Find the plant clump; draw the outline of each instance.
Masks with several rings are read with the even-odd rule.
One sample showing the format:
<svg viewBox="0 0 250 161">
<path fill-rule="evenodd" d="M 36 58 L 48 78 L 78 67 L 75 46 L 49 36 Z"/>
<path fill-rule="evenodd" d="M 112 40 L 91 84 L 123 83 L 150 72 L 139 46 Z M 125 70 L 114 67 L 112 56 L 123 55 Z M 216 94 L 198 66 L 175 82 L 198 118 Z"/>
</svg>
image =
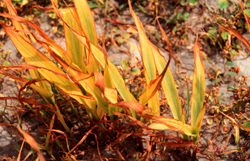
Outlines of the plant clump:
<svg viewBox="0 0 250 161">
<path fill-rule="evenodd" d="M 19 152 L 17 160 L 30 158 L 42 160 L 48 159 L 57 160 L 74 160 L 95 159 L 100 160 L 112 158 L 146 160 L 190 159 L 195 160 L 197 156 L 204 154 L 211 159 L 216 159 L 216 155 L 224 157 L 226 147 L 215 145 L 215 139 L 221 129 L 224 134 L 233 135 L 235 144 L 240 145 L 240 131 L 249 131 L 249 122 L 247 117 L 241 113 L 246 113 L 249 103 L 249 89 L 246 76 L 235 78 L 240 72 L 240 68 L 234 67 L 232 62 L 239 48 L 236 38 L 240 39 L 246 47 L 250 49 L 249 42 L 233 27 L 239 25 L 238 20 L 222 21 L 223 17 L 219 17 L 217 26 L 208 26 L 206 33 L 200 36 L 197 34 L 195 42 L 192 46 L 194 61 L 194 71 L 192 76 L 181 77 L 177 82 L 174 78 L 174 72 L 169 67 L 172 58 L 178 61 L 178 56 L 174 52 L 172 45 L 180 34 L 183 39 L 182 45 L 188 41 L 188 35 L 181 25 L 191 17 L 189 12 L 176 11 L 172 18 L 168 19 L 157 11 L 166 9 L 163 1 L 136 2 L 128 0 L 127 6 L 136 26 L 126 25 L 109 17 L 105 19 L 117 25 L 125 26 L 139 37 L 139 47 L 133 46 L 140 54 L 141 61 L 135 56 L 129 60 L 122 59 L 120 67 L 110 61 L 105 47 L 111 43 L 117 45 L 127 42 L 132 46 L 128 39 L 130 35 L 125 33 L 121 38 L 118 31 L 109 32 L 115 34 L 115 39 L 102 35 L 99 41 L 93 14 L 90 8 L 101 7 L 105 8 L 105 15 L 115 12 L 114 16 L 120 17 L 110 2 L 77 0 L 63 2 L 55 0 L 50 1 L 50 7 L 36 5 L 27 1 L 20 1 L 3 0 L 5 7 L 4 12 L 0 13 L 1 19 L 0 24 L 6 34 L 22 56 L 25 63 L 14 65 L 5 60 L 11 54 L 1 49 L 0 79 L 9 79 L 16 82 L 18 93 L 16 97 L 0 95 L 0 101 L 17 100 L 20 104 L 9 107 L 14 111 L 15 119 L 9 119 L 5 112 L 7 108 L 6 106 L 1 114 L 8 122 L 0 125 L 12 128 L 23 141 L 22 145 L 17 148 Z M 35 5 L 30 10 L 40 14 L 40 9 L 49 11 L 50 20 L 53 21 L 53 33 L 64 35 L 65 49 L 45 33 L 32 18 L 22 17 L 21 12 L 17 11 L 31 5 Z M 201 51 L 202 47 L 199 42 L 203 40 L 212 45 L 218 45 L 226 61 L 225 64 L 230 66 L 227 75 L 214 66 L 210 70 L 206 71 L 204 61 L 212 64 L 207 55 Z M 155 18 L 154 24 L 158 24 L 160 32 L 154 31 L 148 33 L 134 9 L 133 5 L 137 6 L 141 12 Z M 238 82 L 227 90 L 233 94 L 233 104 L 225 105 L 219 87 L 226 81 L 225 76 Z M 197 4 L 197 1 L 183 1 L 177 2 L 170 2 L 179 8 L 187 8 Z M 156 45 L 160 38 L 164 40 L 165 47 L 168 51 L 168 59 L 164 57 Z M 228 5 L 227 1 L 220 0 L 218 13 L 211 9 L 212 14 L 223 14 Z M 31 128 L 24 123 L 32 119 L 37 120 L 36 135 L 30 132 Z M 172 43 L 161 25 L 162 22 L 167 22 L 170 29 L 169 34 L 174 36 Z M 210 92 L 206 91 L 205 70 L 212 84 Z M 204 143 L 207 128 L 213 131 L 212 139 Z M 26 142 L 30 147 L 30 151 L 26 156 L 22 156 L 22 151 Z M 247 10 L 239 3 L 245 19 L 248 25 Z M 242 17 L 239 9 L 235 9 L 233 17 Z M 230 137 L 224 137 L 221 142 L 228 144 Z M 116 10 L 123 10 L 125 6 L 121 5 Z M 222 32 L 218 35 L 218 28 L 222 28 Z M 242 155 L 247 151 L 242 148 Z M 153 9 L 145 8 L 153 5 Z M 0 6 L 4 6 L 1 1 Z"/>
</svg>

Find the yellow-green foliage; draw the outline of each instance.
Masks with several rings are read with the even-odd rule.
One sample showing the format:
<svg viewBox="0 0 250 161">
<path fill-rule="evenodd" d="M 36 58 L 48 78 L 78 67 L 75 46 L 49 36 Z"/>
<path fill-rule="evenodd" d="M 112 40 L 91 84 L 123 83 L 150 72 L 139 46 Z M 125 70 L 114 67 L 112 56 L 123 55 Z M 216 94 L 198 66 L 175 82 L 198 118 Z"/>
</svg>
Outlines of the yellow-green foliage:
<svg viewBox="0 0 250 161">
<path fill-rule="evenodd" d="M 27 69 L 30 69 L 31 79 L 45 79 L 55 85 L 64 93 L 72 97 L 85 107 L 90 119 L 98 121 L 102 119 L 105 112 L 111 116 L 115 112 L 121 112 L 122 109 L 126 110 L 129 114 L 136 118 L 143 117 L 151 120 L 155 122 L 149 125 L 150 128 L 162 130 L 169 129 L 175 130 L 180 132 L 184 135 L 193 136 L 197 141 L 205 109 L 203 105 L 205 90 L 205 83 L 204 70 L 199 51 L 198 40 L 194 48 L 195 60 L 195 69 L 193 86 L 192 109 L 191 125 L 185 124 L 184 115 L 181 108 L 178 94 L 171 70 L 168 68 L 168 64 L 157 48 L 148 39 L 146 35 L 142 24 L 132 9 L 129 0 L 130 10 L 138 31 L 142 58 L 145 69 L 144 73 L 147 85 L 143 93 L 139 98 L 135 98 L 127 87 L 122 77 L 116 68 L 102 51 L 98 47 L 94 21 L 89 7 L 86 0 L 74 0 L 75 7 L 59 9 L 57 7 L 56 1 L 52 0 L 52 4 L 55 11 L 59 18 L 63 20 L 64 24 L 65 39 L 67 50 L 64 50 L 51 39 L 37 26 L 33 23 L 25 19 L 18 16 L 10 0 L 4 0 L 9 10 L 9 14 L 0 14 L 0 15 L 11 19 L 15 29 L 0 22 L 2 26 L 18 50 L 24 58 L 27 64 Z M 160 85 L 162 85 L 166 97 L 172 112 L 175 119 L 160 116 L 159 96 L 158 91 Z M 45 81 L 31 85 L 37 91 L 50 103 L 57 107 L 54 99 L 50 84 Z M 39 43 L 47 50 L 54 61 L 45 56 L 41 51 L 37 50 L 33 43 Z M 63 119 L 59 109 L 57 108 L 56 114 L 66 129 L 69 130 Z M 43 39 L 42 40 L 36 36 L 29 30 L 27 25 L 36 30 Z M 163 30 L 161 29 L 165 40 L 166 40 L 170 49 L 171 47 Z M 118 102 L 118 95 L 120 95 L 123 101 Z M 64 70 L 58 67 L 54 62 L 55 60 Z M 25 83 L 25 80 L 21 79 L 17 81 Z M 147 103 L 149 108 L 144 108 Z M 103 68 L 104 74 L 100 73 Z M 156 73 L 159 73 L 158 77 Z"/>
</svg>

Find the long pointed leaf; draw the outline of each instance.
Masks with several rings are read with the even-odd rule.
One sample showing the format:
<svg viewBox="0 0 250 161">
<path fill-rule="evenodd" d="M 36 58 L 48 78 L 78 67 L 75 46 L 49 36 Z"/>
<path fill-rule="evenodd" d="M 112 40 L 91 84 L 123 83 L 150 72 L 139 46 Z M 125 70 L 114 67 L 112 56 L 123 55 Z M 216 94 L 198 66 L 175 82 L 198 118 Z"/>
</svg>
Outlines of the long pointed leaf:
<svg viewBox="0 0 250 161">
<path fill-rule="evenodd" d="M 194 128 L 189 125 L 185 124 L 181 121 L 172 118 L 161 116 L 150 116 L 144 115 L 145 118 L 149 118 L 149 119 L 154 121 L 154 123 L 150 124 L 148 127 L 152 129 L 159 130 L 173 130 L 178 131 L 187 135 L 191 136 L 195 135 L 193 134 Z"/>
<path fill-rule="evenodd" d="M 98 44 L 97 36 L 96 31 L 94 20 L 90 9 L 86 0 L 74 0 L 75 7 L 80 21 L 80 24 L 84 32 L 87 37 L 93 44 L 97 46 Z M 86 49 L 86 54 L 88 63 L 87 67 L 89 72 L 91 73 L 94 72 L 99 72 L 100 70 L 99 64 L 98 63 L 95 59 L 91 52 L 90 52 L 87 50 Z"/>
<path fill-rule="evenodd" d="M 203 119 L 199 119 L 199 122 L 196 121 L 198 121 L 198 117 L 203 118 L 204 114 L 202 111 L 204 101 L 205 97 L 205 76 L 204 67 L 201 58 L 199 46 L 198 41 L 198 36 L 194 47 L 194 52 L 195 66 L 193 80 L 192 99 L 191 98 L 192 103 L 191 108 L 191 125 L 194 127 L 199 125 L 199 128 Z M 201 112 L 202 113 L 203 113 L 203 116 L 199 116 Z M 197 126 L 196 128 L 198 128 Z"/>
<path fill-rule="evenodd" d="M 145 69 L 145 75 L 147 84 L 150 84 L 150 81 L 156 79 L 156 68 L 154 60 L 154 58 L 151 46 L 150 47 L 150 42 L 147 37 L 144 30 L 143 26 L 139 19 L 136 15 L 132 9 L 130 2 L 129 0 L 129 5 L 130 11 L 138 29 L 140 46 L 141 50 L 141 54 L 143 62 Z M 159 99 L 159 95 L 158 91 L 156 91 L 153 96 L 149 99 L 148 104 L 149 108 L 150 106 L 155 114 L 156 115 L 160 115 Z M 153 87 L 152 85 L 151 87 Z"/>
<path fill-rule="evenodd" d="M 171 71 L 170 68 L 169 68 L 166 73 L 162 82 L 162 86 L 167 100 L 174 117 L 174 118 L 184 122 L 184 116 L 181 109 L 179 97 L 178 93 L 173 76 Z M 164 69 L 164 68 L 167 64 L 166 60 L 165 60 L 164 56 L 162 56 L 157 48 L 153 45 L 152 44 L 152 48 L 154 55 L 154 57 L 156 62 L 156 66 L 159 73 L 161 73 Z"/>
<path fill-rule="evenodd" d="M 66 42 L 67 52 L 72 59 L 72 62 L 76 64 L 83 72 L 86 72 L 85 68 L 84 55 L 84 46 L 72 32 L 68 26 L 64 24 L 65 40 Z M 79 20 L 77 20 L 77 16 L 76 12 L 74 8 L 68 8 L 66 9 L 60 9 L 60 14 L 61 12 L 62 17 L 67 24 L 78 32 L 81 32 L 81 30 L 79 26 Z"/>
</svg>

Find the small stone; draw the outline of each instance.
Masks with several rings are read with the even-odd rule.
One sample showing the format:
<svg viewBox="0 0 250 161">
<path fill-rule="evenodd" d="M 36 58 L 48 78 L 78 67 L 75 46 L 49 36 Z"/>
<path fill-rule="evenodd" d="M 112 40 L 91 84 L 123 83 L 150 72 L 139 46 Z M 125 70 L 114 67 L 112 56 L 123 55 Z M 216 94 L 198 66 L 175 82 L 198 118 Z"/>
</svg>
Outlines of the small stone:
<svg viewBox="0 0 250 161">
<path fill-rule="evenodd" d="M 6 139 L 8 140 L 12 140 L 13 138 L 9 136 L 7 136 Z"/>
<path fill-rule="evenodd" d="M 226 147 L 225 151 L 227 152 L 228 151 L 237 150 L 237 145 L 233 146 L 234 145 L 228 145 L 230 146 Z"/>
<path fill-rule="evenodd" d="M 8 135 L 8 132 L 5 130 L 3 130 L 1 135 L 4 136 Z"/>
<path fill-rule="evenodd" d="M 4 147 L 10 144 L 10 141 L 5 139 L 1 139 L 0 142 L 1 142 L 0 147 Z"/>
</svg>

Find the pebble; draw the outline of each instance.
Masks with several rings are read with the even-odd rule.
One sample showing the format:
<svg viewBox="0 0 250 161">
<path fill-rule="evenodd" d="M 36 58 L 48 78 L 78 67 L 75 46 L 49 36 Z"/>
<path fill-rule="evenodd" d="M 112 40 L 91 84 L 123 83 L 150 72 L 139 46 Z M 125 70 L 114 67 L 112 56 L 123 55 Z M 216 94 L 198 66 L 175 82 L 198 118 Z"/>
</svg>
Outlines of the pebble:
<svg viewBox="0 0 250 161">
<path fill-rule="evenodd" d="M 1 139 L 0 142 L 1 142 L 0 147 L 4 147 L 10 144 L 10 141 L 5 139 Z"/>
<path fill-rule="evenodd" d="M 8 135 L 8 132 L 4 130 L 3 130 L 1 134 L 2 135 Z"/>
<path fill-rule="evenodd" d="M 14 138 L 8 137 L 5 138 L 8 140 L 12 140 Z"/>
</svg>

